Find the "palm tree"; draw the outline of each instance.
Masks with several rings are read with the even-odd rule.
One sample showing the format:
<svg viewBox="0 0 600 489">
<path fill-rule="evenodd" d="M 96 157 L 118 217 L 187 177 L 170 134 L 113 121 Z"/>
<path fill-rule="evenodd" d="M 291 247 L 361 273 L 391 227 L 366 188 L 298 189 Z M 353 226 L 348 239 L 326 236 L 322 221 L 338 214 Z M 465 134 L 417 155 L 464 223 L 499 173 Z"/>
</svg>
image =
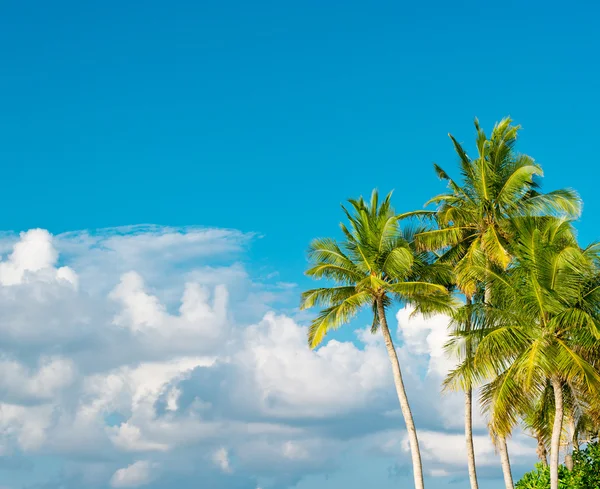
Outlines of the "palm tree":
<svg viewBox="0 0 600 489">
<path fill-rule="evenodd" d="M 525 399 L 525 408 L 522 414 L 522 423 L 525 433 L 531 433 L 537 442 L 536 453 L 543 466 L 548 466 L 548 449 L 552 435 L 552 431 L 554 408 L 554 398 L 552 385 L 548 382 L 540 397 Z"/>
<path fill-rule="evenodd" d="M 472 422 L 473 376 L 473 353 L 476 349 L 476 338 L 466 333 L 470 331 L 472 326 L 472 320 L 471 316 L 473 304 L 471 295 L 466 295 L 466 304 L 455 311 L 450 326 L 454 325 L 459 332 L 464 327 L 465 334 L 461 338 L 460 346 L 456 341 L 446 344 L 446 352 L 458 359 L 459 364 L 452 377 L 448 376 L 443 383 L 443 391 L 461 390 L 465 393 L 465 437 L 469 477 L 471 489 L 477 489 L 478 485 L 473 438 Z"/>
<path fill-rule="evenodd" d="M 420 248 L 432 250 L 441 250 L 440 261 L 451 264 L 455 267 L 458 287 L 464 293 L 468 306 L 475 295 L 480 284 L 469 279 L 472 266 L 484 266 L 501 270 L 506 269 L 511 260 L 510 241 L 513 237 L 510 230 L 511 220 L 519 216 L 536 215 L 579 215 L 580 203 L 578 196 L 570 190 L 560 190 L 544 194 L 540 193 L 536 178 L 542 176 L 542 169 L 529 156 L 516 153 L 514 147 L 520 127 L 512 125 L 511 118 L 505 118 L 495 126 L 489 139 L 475 119 L 477 157 L 472 159 L 454 137 L 450 136 L 458 156 L 463 182 L 460 186 L 441 167 L 434 165 L 438 176 L 447 181 L 450 192 L 437 196 L 427 203 L 437 205 L 437 210 L 406 213 L 402 217 L 430 215 L 436 219 L 439 228 L 420 233 L 416 238 Z M 465 391 L 465 429 L 471 489 L 478 489 L 472 435 L 472 387 L 467 375 L 460 386 Z M 501 455 L 504 475 L 507 489 L 512 489 L 513 485 L 505 439 L 501 436 L 494 436 Z M 463 350 L 463 373 L 468 374 L 475 345 L 467 343 Z M 489 302 L 489 289 L 479 295 L 480 302 Z M 469 328 L 468 321 L 462 325 Z"/>
<path fill-rule="evenodd" d="M 566 426 L 564 430 L 564 442 L 562 443 L 565 447 L 565 465 L 569 470 L 573 470 L 573 453 L 579 450 L 582 443 L 587 443 L 598 437 L 600 430 L 600 403 L 596 397 L 589 397 L 585 385 L 574 383 L 564 383 L 563 395 L 565 402 L 565 414 Z M 599 372 L 599 354 L 600 346 L 588 352 L 586 360 Z"/>
<path fill-rule="evenodd" d="M 558 489 L 559 452 L 565 413 L 565 385 L 574 386 L 587 396 L 597 396 L 600 391 L 600 374 L 592 363 L 600 332 L 600 276 L 596 267 L 598 247 L 594 246 L 582 250 L 578 245 L 570 222 L 562 219 L 546 218 L 523 218 L 513 220 L 515 240 L 511 247 L 516 260 L 505 273 L 497 273 L 486 267 L 473 267 L 469 273 L 472 280 L 485 280 L 494 293 L 484 313 L 477 320 L 479 328 L 468 333 L 477 335 L 479 340 L 474 362 L 476 375 L 494 379 L 482 389 L 481 403 L 489 412 L 494 432 L 505 436 L 509 434 L 526 408 L 527 399 L 542 397 L 550 383 L 554 399 L 554 410 L 550 449 L 551 489 Z"/>
<path fill-rule="evenodd" d="M 477 332 L 478 317 L 486 307 L 480 296 L 486 295 L 490 299 L 490 289 L 485 289 L 475 295 L 474 303 L 468 295 L 466 304 L 456 310 L 451 322 L 451 339 L 446 345 L 446 351 L 460 360 L 457 367 L 448 374 L 443 384 L 443 391 L 451 391 L 462 390 L 465 394 L 465 430 L 470 486 L 478 488 L 472 433 L 472 396 L 473 390 L 481 380 L 481 375 L 476 368 L 474 361 L 478 343 L 481 339 L 481 335 Z M 502 469 L 506 487 L 512 489 L 514 486 L 507 445 L 507 434 L 496 429 L 494 423 L 490 422 L 488 428 L 493 443 L 500 457 Z"/>
<path fill-rule="evenodd" d="M 476 260 L 483 259 L 504 270 L 511 261 L 510 242 L 512 238 L 510 224 L 513 218 L 532 215 L 578 217 L 581 205 L 578 194 L 567 189 L 553 191 L 545 194 L 540 193 L 537 178 L 543 175 L 541 167 L 529 156 L 517 153 L 514 148 L 520 126 L 513 126 L 511 118 L 506 118 L 495 125 L 489 139 L 475 119 L 477 156 L 472 160 L 454 137 L 450 136 L 459 159 L 463 184 L 459 186 L 439 165 L 434 165 L 439 177 L 447 181 L 450 192 L 436 196 L 425 205 L 434 204 L 439 207 L 434 211 L 418 211 L 402 215 L 430 215 L 436 218 L 439 228 L 420 233 L 417 239 L 419 244 L 428 249 L 445 250 L 440 259 L 455 264 L 458 275 L 458 284 L 467 296 L 471 296 L 476 292 L 477 284 L 466 278 L 471 265 L 481 265 Z"/>
<path fill-rule="evenodd" d="M 452 311 L 453 301 L 446 287 L 452 280 L 450 267 L 436 262 L 432 254 L 425 251 L 417 251 L 414 245 L 414 231 L 399 229 L 398 218 L 390 204 L 391 193 L 380 204 L 377 191 L 373 191 L 370 203 L 362 199 L 350 201 L 350 211 L 343 208 L 349 222 L 348 226 L 340 224 L 345 240 L 339 243 L 333 239 L 316 239 L 311 243 L 308 254 L 311 266 L 305 274 L 316 279 L 326 278 L 335 285 L 309 290 L 303 293 L 301 305 L 303 309 L 319 306 L 324 308 L 310 325 L 308 335 L 309 347 L 316 348 L 328 332 L 348 322 L 363 308 L 371 307 L 373 316 L 372 333 L 381 330 L 392 367 L 394 380 L 401 409 L 406 425 L 411 451 L 415 485 L 416 489 L 423 489 L 424 483 L 418 439 L 397 355 L 387 321 L 386 311 L 394 301 L 413 306 L 416 312 L 426 314 Z"/>
</svg>

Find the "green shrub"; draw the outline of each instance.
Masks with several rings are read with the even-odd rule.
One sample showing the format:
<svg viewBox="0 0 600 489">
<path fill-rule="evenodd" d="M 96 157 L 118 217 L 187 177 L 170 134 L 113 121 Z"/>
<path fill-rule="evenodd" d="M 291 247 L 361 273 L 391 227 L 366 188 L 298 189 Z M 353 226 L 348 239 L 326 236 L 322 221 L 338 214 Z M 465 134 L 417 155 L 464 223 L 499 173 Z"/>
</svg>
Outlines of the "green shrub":
<svg viewBox="0 0 600 489">
<path fill-rule="evenodd" d="M 579 485 L 574 487 L 585 489 L 600 489 L 600 442 L 590 443 L 584 450 L 576 451 L 573 456 L 574 462 L 573 472 L 576 477 L 576 481 Z"/>
<path fill-rule="evenodd" d="M 590 444 L 584 449 L 574 452 L 573 457 L 574 466 L 572 472 L 562 465 L 559 468 L 559 489 L 600 489 L 600 444 L 596 442 Z M 521 480 L 517 483 L 515 489 L 546 489 L 550 488 L 550 477 L 549 468 L 537 463 L 536 468 L 532 471 L 525 474 Z"/>
<path fill-rule="evenodd" d="M 525 474 L 521 480 L 516 484 L 515 489 L 545 489 L 550 488 L 550 474 L 549 467 L 540 464 L 536 464 L 536 469 Z M 580 486 L 574 485 L 573 476 L 562 464 L 559 468 L 559 489 L 579 489 Z"/>
</svg>

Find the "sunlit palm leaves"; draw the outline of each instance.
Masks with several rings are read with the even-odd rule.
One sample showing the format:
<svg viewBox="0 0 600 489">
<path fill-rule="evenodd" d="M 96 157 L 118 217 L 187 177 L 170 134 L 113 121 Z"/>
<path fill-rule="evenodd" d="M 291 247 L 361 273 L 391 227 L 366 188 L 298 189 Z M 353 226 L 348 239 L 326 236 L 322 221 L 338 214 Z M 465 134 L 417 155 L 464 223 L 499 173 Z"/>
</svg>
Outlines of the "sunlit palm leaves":
<svg viewBox="0 0 600 489">
<path fill-rule="evenodd" d="M 349 209 L 343 209 L 348 219 L 347 224 L 340 224 L 345 239 L 339 242 L 332 239 L 316 239 L 311 243 L 308 254 L 311 265 L 305 274 L 317 279 L 325 279 L 336 285 L 309 290 L 302 294 L 301 308 L 318 306 L 323 309 L 311 324 L 309 331 L 309 345 L 314 348 L 321 342 L 328 331 L 348 322 L 365 306 L 373 306 L 378 298 L 382 299 L 387 308 L 393 300 L 414 306 L 415 310 L 423 313 L 450 312 L 451 301 L 447 288 L 452 282 L 451 268 L 447 265 L 436 262 L 433 253 L 416 249 L 413 237 L 423 229 L 400 228 L 399 221 L 390 204 L 390 194 L 380 203 L 378 193 L 374 191 L 369 203 L 363 199 L 350 200 Z M 379 320 L 375 310 L 372 330 L 376 331 Z"/>
<path fill-rule="evenodd" d="M 514 147 L 520 127 L 512 125 L 510 118 L 505 118 L 495 126 L 489 139 L 475 120 L 477 157 L 471 158 L 454 137 L 450 136 L 459 159 L 462 181 L 460 185 L 436 164 L 436 171 L 439 177 L 447 181 L 450 192 L 433 197 L 428 203 L 437 205 L 434 216 L 440 228 L 420 233 L 417 237 L 418 244 L 425 249 L 441 250 L 443 260 L 455 264 L 459 286 L 467 295 L 474 295 L 477 285 L 469 276 L 470 268 L 474 265 L 483 266 L 487 263 L 505 270 L 510 262 L 510 240 L 513 235 L 511 228 L 512 219 L 523 216 L 561 216 L 576 217 L 580 211 L 580 200 L 576 193 L 567 189 L 543 194 L 539 192 L 538 177 L 542 177 L 542 169 L 528 156 L 516 153 Z"/>
</svg>

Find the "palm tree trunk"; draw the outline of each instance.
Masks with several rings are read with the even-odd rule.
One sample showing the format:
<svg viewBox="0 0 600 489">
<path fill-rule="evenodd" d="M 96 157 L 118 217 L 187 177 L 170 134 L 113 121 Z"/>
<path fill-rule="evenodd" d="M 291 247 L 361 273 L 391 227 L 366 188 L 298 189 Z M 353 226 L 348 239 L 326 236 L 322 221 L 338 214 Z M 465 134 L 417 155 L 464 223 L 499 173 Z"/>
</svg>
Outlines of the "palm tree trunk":
<svg viewBox="0 0 600 489">
<path fill-rule="evenodd" d="M 574 467 L 573 456 L 573 454 L 571 453 L 567 453 L 565 457 L 565 464 L 566 468 L 570 471 L 572 471 Z"/>
<path fill-rule="evenodd" d="M 507 446 L 506 438 L 503 436 L 499 436 L 497 443 L 501 459 L 501 463 L 505 484 L 506 489 L 514 489 L 514 484 L 511 469 Z"/>
<path fill-rule="evenodd" d="M 475 456 L 473 440 L 472 425 L 472 389 L 468 388 L 465 393 L 465 434 L 467 450 L 467 454 L 469 477 L 471 489 L 478 489 L 478 484 L 476 470 Z"/>
<path fill-rule="evenodd" d="M 541 435 L 537 435 L 536 437 L 537 443 L 536 454 L 537 454 L 540 461 L 543 466 L 547 466 L 548 465 L 547 456 L 547 451 L 546 446 Z"/>
<path fill-rule="evenodd" d="M 399 362 L 390 332 L 388 326 L 385 311 L 382 300 L 378 298 L 377 303 L 378 313 L 386 347 L 392 366 L 394 380 L 401 409 L 406 426 L 412 458 L 414 480 L 416 489 L 424 489 L 424 482 L 421 458 L 417 434 L 407 395 L 405 389 Z"/>
<path fill-rule="evenodd" d="M 511 471 L 510 460 L 505 436 L 498 436 L 497 444 L 501 459 L 501 464 L 505 483 L 506 489 L 514 489 L 514 484 Z M 484 293 L 484 300 L 486 308 L 491 302 L 491 289 L 488 282 L 486 282 Z M 487 265 L 489 268 L 489 261 Z"/>
<path fill-rule="evenodd" d="M 563 394 L 561 382 L 557 377 L 552 377 L 551 381 L 553 388 L 555 400 L 555 415 L 552 434 L 550 454 L 550 483 L 551 489 L 558 489 L 558 472 L 559 460 L 560 440 L 562 432 L 562 425 L 564 413 L 563 400 Z"/>
<path fill-rule="evenodd" d="M 467 451 L 467 457 L 469 477 L 471 489 L 478 489 L 478 484 L 476 470 L 475 456 L 473 440 L 472 425 L 472 387 L 465 390 L 465 435 Z M 467 339 L 467 350 L 466 354 L 469 359 L 471 357 L 472 353 L 471 343 Z M 470 306 L 472 302 L 470 296 L 467 296 L 466 301 L 467 306 Z M 469 318 L 466 325 L 467 331 L 470 331 L 470 318 Z"/>
<path fill-rule="evenodd" d="M 569 441 L 567 447 L 567 452 L 565 456 L 565 465 L 569 471 L 572 471 L 574 466 L 573 457 L 573 452 L 575 451 L 576 441 L 576 428 L 574 419 L 572 414 L 568 419 L 569 431 L 568 437 Z"/>
</svg>

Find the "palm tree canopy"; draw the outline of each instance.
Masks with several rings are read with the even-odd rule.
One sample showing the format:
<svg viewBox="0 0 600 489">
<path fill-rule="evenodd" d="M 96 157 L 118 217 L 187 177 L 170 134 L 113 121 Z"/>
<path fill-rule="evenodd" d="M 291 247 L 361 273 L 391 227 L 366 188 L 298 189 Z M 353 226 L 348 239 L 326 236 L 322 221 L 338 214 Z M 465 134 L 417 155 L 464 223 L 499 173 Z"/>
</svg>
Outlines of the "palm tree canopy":
<svg viewBox="0 0 600 489">
<path fill-rule="evenodd" d="M 477 348 L 473 364 L 472 376 L 481 382 L 489 378 L 494 379 L 482 389 L 482 405 L 490 411 L 494 429 L 503 434 L 508 434 L 526 408 L 527 399 L 543 397 L 550 378 L 557 378 L 570 385 L 575 390 L 596 395 L 600 392 L 600 376 L 595 366 L 600 334 L 600 277 L 596 264 L 598 260 L 596 245 L 581 250 L 577 243 L 569 220 L 552 218 L 521 218 L 512 220 L 515 239 L 511 245 L 514 260 L 506 271 L 497 272 L 484 265 L 471 266 L 468 279 L 486 284 L 492 293 L 488 304 L 474 304 L 469 311 L 474 327 L 467 334 L 477 339 Z M 461 373 L 458 369 L 450 375 L 448 382 L 459 381 Z M 463 336 L 458 325 L 456 338 Z"/>
<path fill-rule="evenodd" d="M 450 192 L 436 196 L 427 203 L 437 205 L 437 211 L 428 211 L 437 221 L 439 228 L 420 233 L 417 239 L 420 246 L 426 249 L 443 250 L 442 259 L 455 264 L 459 285 L 466 294 L 474 294 L 477 285 L 465 279 L 464 273 L 473 263 L 476 258 L 482 256 L 492 264 L 506 269 L 510 261 L 510 223 L 513 218 L 523 216 L 565 216 L 573 218 L 579 215 L 581 204 L 577 194 L 570 190 L 559 190 L 544 194 L 540 192 L 538 180 L 543 174 L 541 167 L 529 156 L 517 153 L 514 148 L 520 126 L 512 125 L 511 118 L 505 118 L 495 126 L 489 139 L 475 119 L 477 157 L 472 159 L 454 137 L 449 135 L 459 158 L 462 185 L 456 182 L 440 167 L 435 164 L 435 169 L 439 177 L 447 181 Z M 418 212 L 409 215 L 423 214 Z"/>
<path fill-rule="evenodd" d="M 345 239 L 340 242 L 330 238 L 315 239 L 310 245 L 308 252 L 310 267 L 305 274 L 316 279 L 326 279 L 334 285 L 305 291 L 302 295 L 301 309 L 317 306 L 324 308 L 312 322 L 309 329 L 309 345 L 313 348 L 319 345 L 329 330 L 337 328 L 351 319 L 365 306 L 373 307 L 373 332 L 377 331 L 379 324 L 377 301 L 381 301 L 386 308 L 394 300 L 414 306 L 416 311 L 426 314 L 450 311 L 454 303 L 447 289 L 452 282 L 452 271 L 448 265 L 437 263 L 430 252 L 416 250 L 414 236 L 424 230 L 419 228 L 400 228 L 399 219 L 391 206 L 391 192 L 380 203 L 378 193 L 375 189 L 369 202 L 362 198 L 349 200 L 349 208 L 342 207 L 349 223 L 340 225 Z"/>
</svg>

